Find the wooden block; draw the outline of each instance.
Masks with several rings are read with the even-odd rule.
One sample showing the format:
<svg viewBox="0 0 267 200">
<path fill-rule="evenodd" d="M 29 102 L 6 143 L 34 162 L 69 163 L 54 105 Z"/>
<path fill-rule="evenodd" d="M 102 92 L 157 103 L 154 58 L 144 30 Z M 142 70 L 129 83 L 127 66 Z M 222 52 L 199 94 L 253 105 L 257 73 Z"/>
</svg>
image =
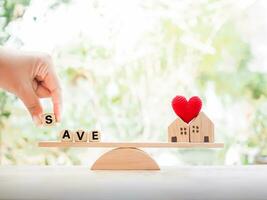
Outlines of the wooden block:
<svg viewBox="0 0 267 200">
<path fill-rule="evenodd" d="M 90 137 L 89 140 L 91 142 L 100 142 L 101 138 L 101 135 L 99 131 L 91 131 Z"/>
<path fill-rule="evenodd" d="M 168 141 L 171 142 L 189 142 L 189 127 L 187 123 L 186 123 L 178 117 L 175 121 L 170 124 L 168 128 Z"/>
<path fill-rule="evenodd" d="M 74 141 L 77 142 L 87 142 L 88 140 L 88 135 L 86 131 L 82 130 L 78 130 L 74 132 L 73 133 Z"/>
<path fill-rule="evenodd" d="M 44 115 L 43 113 L 41 117 L 42 123 L 44 126 L 52 126 L 56 123 L 56 119 L 54 114 L 52 113 L 45 113 Z"/>
<path fill-rule="evenodd" d="M 73 134 L 70 130 L 66 129 L 64 131 L 63 129 L 60 133 L 60 137 L 62 142 L 73 142 Z"/>
</svg>

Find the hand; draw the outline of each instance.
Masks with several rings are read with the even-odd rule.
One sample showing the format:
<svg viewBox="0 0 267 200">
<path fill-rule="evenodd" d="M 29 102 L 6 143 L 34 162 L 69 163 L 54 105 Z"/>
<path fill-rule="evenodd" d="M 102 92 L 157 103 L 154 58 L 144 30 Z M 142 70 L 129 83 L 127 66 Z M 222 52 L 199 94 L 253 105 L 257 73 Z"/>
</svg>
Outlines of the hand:
<svg viewBox="0 0 267 200">
<path fill-rule="evenodd" d="M 43 110 L 39 100 L 39 98 L 44 98 L 51 97 L 53 104 L 53 108 L 56 119 L 59 123 L 61 116 L 61 111 L 62 103 L 61 90 L 58 79 L 55 72 L 53 67 L 53 63 L 51 57 L 45 54 L 30 54 L 15 52 L 9 52 L 6 50 L 0 50 L 0 87 L 12 93 L 13 93 L 21 99 L 27 108 L 36 124 L 41 124 L 41 118 L 40 116 L 43 112 Z"/>
</svg>

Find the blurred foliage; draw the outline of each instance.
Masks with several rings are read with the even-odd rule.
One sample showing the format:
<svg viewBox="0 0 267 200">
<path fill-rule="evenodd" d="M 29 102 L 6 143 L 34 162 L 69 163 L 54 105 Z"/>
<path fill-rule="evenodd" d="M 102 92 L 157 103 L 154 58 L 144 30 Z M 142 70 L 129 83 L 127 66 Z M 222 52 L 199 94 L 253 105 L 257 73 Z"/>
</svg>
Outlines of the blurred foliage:
<svg viewBox="0 0 267 200">
<path fill-rule="evenodd" d="M 36 148 L 36 141 L 57 139 L 57 132 L 63 127 L 92 129 L 96 128 L 103 131 L 104 140 L 166 140 L 166 128 L 175 117 L 170 107 L 171 98 L 177 94 L 182 94 L 186 96 L 198 95 L 203 98 L 205 111 L 216 122 L 216 139 L 225 143 L 225 147 L 222 151 L 204 150 L 173 150 L 168 153 L 156 150 L 150 152 L 164 163 L 170 156 L 179 163 L 198 164 L 252 164 L 258 156 L 267 156 L 266 139 L 267 116 L 265 111 L 267 90 L 265 89 L 267 81 L 266 72 L 259 70 L 258 65 L 252 62 L 256 60 L 252 46 L 256 45 L 248 37 L 249 28 L 245 26 L 251 18 L 254 23 L 253 16 L 260 6 L 255 6 L 253 1 L 243 1 L 242 5 L 229 1 L 213 1 L 205 0 L 200 2 L 190 1 L 137 1 L 125 2 L 121 1 L 110 3 L 101 0 L 85 1 L 54 0 L 44 1 L 33 0 L 7 1 L 1 0 L 1 16 L 5 19 L 1 25 L 1 44 L 12 43 L 16 48 L 33 47 L 38 43 L 40 49 L 48 48 L 53 55 L 63 87 L 65 103 L 64 121 L 53 130 L 47 128 L 41 129 L 33 126 L 19 102 L 13 103 L 16 109 L 5 123 L 0 118 L 5 134 L 3 145 L 3 163 L 14 164 L 28 163 L 49 164 L 77 164 L 88 163 L 88 155 L 93 159 L 97 152 L 82 151 L 73 149 L 53 149 L 45 150 Z M 0 101 L 1 117 L 8 117 L 12 111 L 5 108 L 6 102 L 12 102 L 3 91 Z M 19 35 L 8 26 L 12 22 L 15 28 L 26 24 L 23 34 Z M 35 33 L 30 39 L 24 36 L 30 34 Z M 247 14 L 249 9 L 252 15 Z M 257 45 L 263 41 L 257 41 Z M 20 137 L 16 136 L 19 131 Z"/>
<path fill-rule="evenodd" d="M 0 9 L 1 7 L 0 14 L 0 46 L 1 46 L 8 40 L 9 36 L 9 35 L 5 30 L 6 26 L 13 20 L 18 19 L 16 18 L 22 17 L 24 10 L 23 12 L 23 7 L 27 5 L 28 5 L 30 0 L 22 0 L 18 1 L 12 0 L 0 0 Z M 8 108 L 8 104 L 12 103 L 13 99 L 9 96 L 8 96 L 6 92 L 2 91 L 0 93 L 0 143 L 1 147 L 0 151 L 2 152 L 2 130 L 4 126 L 4 120 L 8 118 L 11 114 L 11 110 L 9 109 Z M 2 157 L 1 155 L 0 162 L 1 164 L 1 159 Z"/>
<path fill-rule="evenodd" d="M 1 30 L 0 41 L 1 46 L 7 40 L 9 36 L 7 32 L 5 32 L 5 29 L 8 24 L 12 21 L 17 19 L 23 16 L 25 7 L 29 5 L 30 0 L 0 0 L 1 11 L 0 12 L 1 22 L 0 27 L 3 32 Z"/>
</svg>

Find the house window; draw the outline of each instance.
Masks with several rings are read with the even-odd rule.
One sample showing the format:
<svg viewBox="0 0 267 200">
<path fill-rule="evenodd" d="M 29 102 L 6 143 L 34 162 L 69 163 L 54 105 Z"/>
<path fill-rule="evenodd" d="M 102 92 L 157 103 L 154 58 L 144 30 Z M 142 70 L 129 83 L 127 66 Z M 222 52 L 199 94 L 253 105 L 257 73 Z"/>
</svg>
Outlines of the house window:
<svg viewBox="0 0 267 200">
<path fill-rule="evenodd" d="M 209 142 L 209 136 L 204 136 L 204 142 Z"/>
<path fill-rule="evenodd" d="M 171 142 L 177 142 L 177 138 L 178 137 L 175 136 L 171 137 Z"/>
<path fill-rule="evenodd" d="M 197 128 L 196 132 L 198 133 L 199 132 L 199 128 L 200 127 L 196 126 L 196 130 Z"/>
</svg>

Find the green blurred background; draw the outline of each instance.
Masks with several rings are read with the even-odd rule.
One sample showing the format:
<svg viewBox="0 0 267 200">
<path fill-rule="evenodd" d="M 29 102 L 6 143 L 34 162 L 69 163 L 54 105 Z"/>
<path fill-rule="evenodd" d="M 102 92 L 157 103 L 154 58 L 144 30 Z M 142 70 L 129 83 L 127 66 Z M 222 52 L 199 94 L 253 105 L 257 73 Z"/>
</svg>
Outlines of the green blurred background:
<svg viewBox="0 0 267 200">
<path fill-rule="evenodd" d="M 217 1 L 207 0 L 196 1 L 148 0 L 134 0 L 130 1 L 120 0 L 87 0 L 0 0 L 0 46 L 29 51 L 42 51 L 52 55 L 63 88 L 64 106 L 63 123 L 51 128 L 35 127 L 23 105 L 16 97 L 3 91 L 0 94 L 0 107 L 1 165 L 89 165 L 106 149 L 81 149 L 69 148 L 63 149 L 39 149 L 36 144 L 41 140 L 57 140 L 61 129 L 65 128 L 74 129 L 82 128 L 86 130 L 101 129 L 103 141 L 167 141 L 167 127 L 176 118 L 170 103 L 175 94 L 188 96 L 199 95 L 203 101 L 203 109 L 215 123 L 216 141 L 225 143 L 225 148 L 220 150 L 201 150 L 151 149 L 147 150 L 161 165 L 186 164 L 194 165 L 207 164 L 244 164 L 267 163 L 267 111 L 266 95 L 267 73 L 267 2 L 248 0 L 239 1 L 221 0 Z M 52 110 L 49 100 L 43 100 L 47 113 Z"/>
</svg>

